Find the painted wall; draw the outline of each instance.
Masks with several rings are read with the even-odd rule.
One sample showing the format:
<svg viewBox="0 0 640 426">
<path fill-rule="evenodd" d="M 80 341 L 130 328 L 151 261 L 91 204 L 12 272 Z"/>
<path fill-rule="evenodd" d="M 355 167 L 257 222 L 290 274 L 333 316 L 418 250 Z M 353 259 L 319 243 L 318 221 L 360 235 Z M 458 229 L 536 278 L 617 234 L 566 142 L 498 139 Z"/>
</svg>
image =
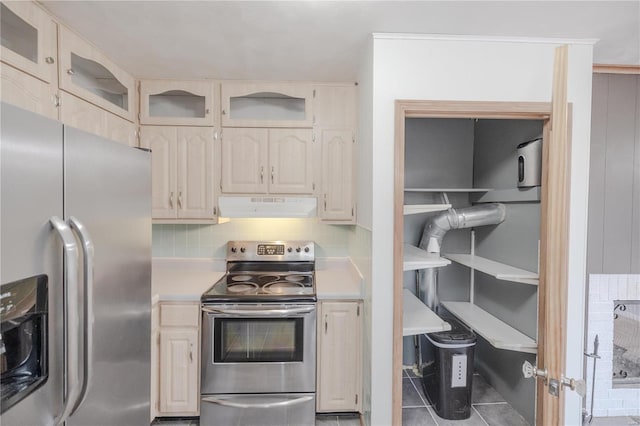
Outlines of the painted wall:
<svg viewBox="0 0 640 426">
<path fill-rule="evenodd" d="M 557 40 L 527 40 L 487 39 L 463 37 L 374 34 L 373 69 L 372 171 L 372 255 L 372 371 L 377 372 L 372 379 L 372 406 L 371 423 L 375 425 L 391 425 L 393 289 L 394 106 L 395 99 L 506 101 L 551 101 L 551 95 L 554 48 L 562 43 Z M 589 153 L 592 47 L 590 43 L 571 43 L 570 55 L 568 97 L 573 106 L 571 176 L 572 186 L 570 206 L 569 300 L 576 301 L 568 307 L 568 337 L 567 372 L 568 377 L 582 377 L 582 359 L 586 236 L 587 182 Z M 565 425 L 580 424 L 581 400 L 575 395 L 567 392 Z"/>
<path fill-rule="evenodd" d="M 316 242 L 316 257 L 345 257 L 349 255 L 349 238 L 350 230 L 353 226 L 321 224 L 316 218 L 302 219 L 275 219 L 233 219 L 228 223 L 217 225 L 153 225 L 153 257 L 209 258 L 222 259 L 226 258 L 226 243 L 230 240 L 312 240 Z"/>
</svg>

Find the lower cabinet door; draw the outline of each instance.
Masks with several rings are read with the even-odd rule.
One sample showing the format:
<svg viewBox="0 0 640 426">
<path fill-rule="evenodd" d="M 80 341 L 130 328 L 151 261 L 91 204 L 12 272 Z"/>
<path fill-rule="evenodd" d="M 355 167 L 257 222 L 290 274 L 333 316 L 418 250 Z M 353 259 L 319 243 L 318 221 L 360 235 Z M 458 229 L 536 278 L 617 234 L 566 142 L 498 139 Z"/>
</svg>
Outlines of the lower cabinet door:
<svg viewBox="0 0 640 426">
<path fill-rule="evenodd" d="M 359 302 L 324 302 L 320 303 L 318 327 L 317 407 L 317 412 L 347 412 L 360 411 L 361 403 L 361 329 L 360 312 L 361 308 Z"/>
<path fill-rule="evenodd" d="M 311 393 L 293 393 L 291 394 L 263 394 L 203 395 L 201 401 L 200 425 L 249 425 L 272 426 L 315 426 L 315 395 Z"/>
<path fill-rule="evenodd" d="M 198 409 L 199 384 L 198 379 L 198 361 L 199 347 L 198 342 L 199 334 L 197 328 L 190 329 L 160 330 L 160 415 L 174 414 L 189 415 L 197 415 Z"/>
</svg>

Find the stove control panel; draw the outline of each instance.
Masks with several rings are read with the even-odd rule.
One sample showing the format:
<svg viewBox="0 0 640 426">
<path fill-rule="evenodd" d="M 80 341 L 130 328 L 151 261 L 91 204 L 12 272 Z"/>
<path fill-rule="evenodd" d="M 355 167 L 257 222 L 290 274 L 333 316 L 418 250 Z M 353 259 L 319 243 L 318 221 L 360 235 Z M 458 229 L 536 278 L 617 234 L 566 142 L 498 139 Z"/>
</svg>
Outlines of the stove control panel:
<svg viewBox="0 0 640 426">
<path fill-rule="evenodd" d="M 227 244 L 227 261 L 315 261 L 315 243 L 312 241 L 229 241 Z"/>
</svg>

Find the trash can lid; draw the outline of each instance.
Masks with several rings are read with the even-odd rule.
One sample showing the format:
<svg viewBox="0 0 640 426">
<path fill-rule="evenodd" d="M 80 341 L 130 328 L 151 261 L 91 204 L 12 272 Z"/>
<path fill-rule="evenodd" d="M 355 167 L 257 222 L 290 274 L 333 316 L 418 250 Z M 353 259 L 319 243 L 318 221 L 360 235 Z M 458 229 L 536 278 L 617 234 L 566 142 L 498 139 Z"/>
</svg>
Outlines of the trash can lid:
<svg viewBox="0 0 640 426">
<path fill-rule="evenodd" d="M 451 325 L 451 330 L 432 333 L 428 333 L 428 338 L 434 342 L 446 345 L 448 344 L 455 345 L 475 344 L 477 340 L 475 333 L 467 327 L 456 318 L 452 316 L 446 315 L 441 318 Z"/>
</svg>

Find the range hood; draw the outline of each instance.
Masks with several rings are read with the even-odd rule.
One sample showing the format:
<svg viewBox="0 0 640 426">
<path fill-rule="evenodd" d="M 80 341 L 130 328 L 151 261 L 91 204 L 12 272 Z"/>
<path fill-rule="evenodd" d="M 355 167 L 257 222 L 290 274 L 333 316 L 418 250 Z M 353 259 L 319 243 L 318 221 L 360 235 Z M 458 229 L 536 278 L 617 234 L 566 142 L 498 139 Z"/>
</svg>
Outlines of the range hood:
<svg viewBox="0 0 640 426">
<path fill-rule="evenodd" d="M 317 201 L 315 197 L 237 197 L 220 196 L 218 202 L 221 217 L 236 218 L 306 218 L 316 216 L 316 211 Z"/>
</svg>

